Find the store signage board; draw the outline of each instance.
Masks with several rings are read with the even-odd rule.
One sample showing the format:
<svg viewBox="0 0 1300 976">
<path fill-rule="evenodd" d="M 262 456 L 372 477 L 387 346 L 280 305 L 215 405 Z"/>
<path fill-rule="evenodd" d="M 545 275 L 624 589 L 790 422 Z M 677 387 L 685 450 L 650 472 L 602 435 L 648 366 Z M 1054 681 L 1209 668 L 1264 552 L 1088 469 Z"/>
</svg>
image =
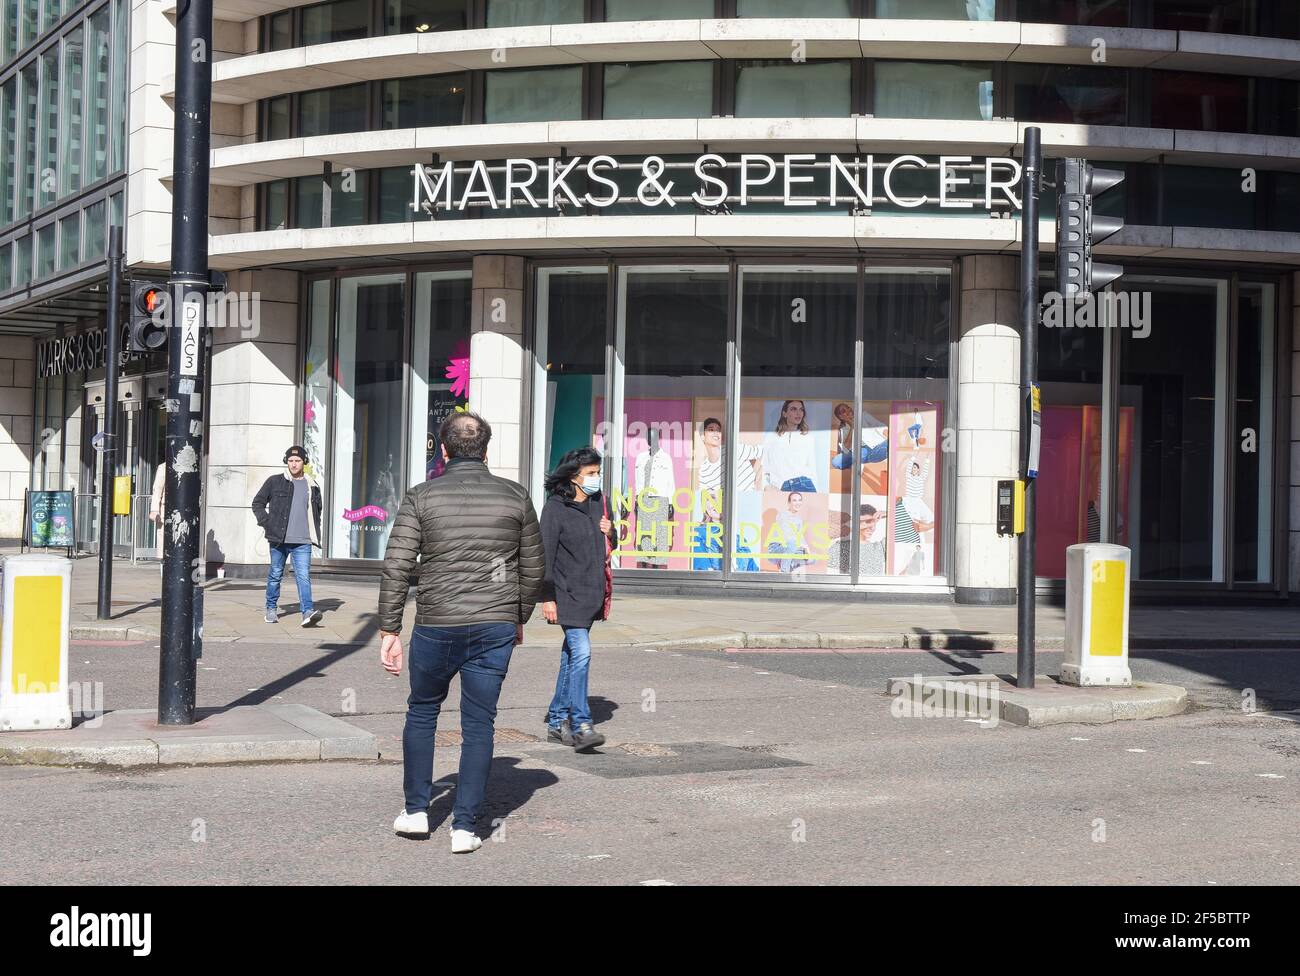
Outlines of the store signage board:
<svg viewBox="0 0 1300 976">
<path fill-rule="evenodd" d="M 105 364 L 106 342 L 106 327 L 100 327 L 68 335 L 42 340 L 36 345 L 36 375 L 42 379 L 102 368 Z M 119 361 L 121 365 L 144 356 L 133 352 L 129 348 L 129 327 L 123 324 L 121 332 Z"/>
<path fill-rule="evenodd" d="M 714 152 L 685 160 L 654 155 L 617 159 L 608 155 L 445 162 L 413 166 L 413 210 L 430 213 L 484 208 L 521 211 L 570 207 L 599 210 L 634 199 L 646 208 L 667 210 L 692 204 L 708 209 L 775 201 L 788 208 L 846 205 L 868 209 L 883 202 L 908 210 L 936 204 L 943 210 L 1020 209 L 1017 191 L 1022 176 L 1019 161 L 1008 157 L 939 156 L 928 160 L 913 154 L 890 156 L 807 153 L 774 155 L 747 153 L 729 159 Z"/>
<path fill-rule="evenodd" d="M 62 491 L 30 490 L 28 494 L 28 542 L 31 548 L 73 548 L 75 544 L 73 514 L 73 491 Z"/>
</svg>

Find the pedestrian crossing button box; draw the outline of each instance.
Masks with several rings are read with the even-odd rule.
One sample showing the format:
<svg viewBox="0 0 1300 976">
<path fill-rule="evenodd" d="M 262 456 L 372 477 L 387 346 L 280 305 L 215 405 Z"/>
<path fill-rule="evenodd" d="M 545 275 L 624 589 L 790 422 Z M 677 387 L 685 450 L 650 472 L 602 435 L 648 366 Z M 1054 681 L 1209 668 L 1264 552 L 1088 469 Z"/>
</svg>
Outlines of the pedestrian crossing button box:
<svg viewBox="0 0 1300 976">
<path fill-rule="evenodd" d="M 1016 482 L 1012 480 L 999 480 L 997 484 L 997 535 L 1002 536 L 1010 536 L 1015 534 L 1015 490 Z"/>
</svg>

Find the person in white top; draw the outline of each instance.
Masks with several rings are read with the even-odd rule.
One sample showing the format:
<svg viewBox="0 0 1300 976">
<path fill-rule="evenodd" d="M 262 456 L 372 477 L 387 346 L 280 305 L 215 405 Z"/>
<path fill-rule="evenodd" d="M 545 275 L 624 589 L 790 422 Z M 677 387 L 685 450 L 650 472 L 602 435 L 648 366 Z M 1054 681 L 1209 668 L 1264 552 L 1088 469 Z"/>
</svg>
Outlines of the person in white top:
<svg viewBox="0 0 1300 976">
<path fill-rule="evenodd" d="M 817 491 L 815 481 L 816 463 L 813 437 L 806 422 L 806 409 L 803 400 L 785 400 L 775 430 L 766 435 L 763 449 L 765 477 L 767 486 L 785 491 Z"/>
<path fill-rule="evenodd" d="M 156 526 L 160 527 L 162 523 L 166 488 L 165 480 L 166 472 L 166 463 L 159 463 L 156 467 L 152 488 L 150 512 L 149 516 Z"/>
<path fill-rule="evenodd" d="M 637 456 L 635 463 L 636 490 L 638 495 L 643 494 L 672 500 L 675 494 L 676 488 L 672 460 L 668 452 L 661 447 L 657 430 L 651 428 L 649 435 L 649 449 Z"/>
<path fill-rule="evenodd" d="M 933 525 L 935 518 L 933 511 L 925 500 L 925 496 L 931 464 L 932 456 L 927 454 L 923 467 L 916 454 L 911 457 L 905 477 L 902 503 L 914 523 L 923 523 L 917 525 L 918 532 L 928 531 Z"/>
<path fill-rule="evenodd" d="M 698 469 L 698 483 L 700 494 L 700 507 L 705 521 L 721 521 L 720 510 L 724 460 L 722 421 L 710 416 L 703 421 L 701 434 L 703 449 Z M 763 451 L 761 446 L 742 442 L 736 448 L 736 459 L 735 490 L 739 492 L 751 490 L 755 487 L 757 463 L 762 461 Z"/>
<path fill-rule="evenodd" d="M 853 451 L 854 419 L 853 408 L 847 403 L 841 402 L 835 406 L 833 414 L 838 424 L 837 442 L 831 462 L 834 469 L 841 470 L 850 467 Z M 860 449 L 860 463 L 864 464 L 888 460 L 888 429 L 868 412 L 863 417 L 862 441 Z"/>
<path fill-rule="evenodd" d="M 149 518 L 160 531 L 162 526 L 166 491 L 166 464 L 164 460 L 157 465 L 152 487 Z M 163 569 L 163 565 L 161 560 L 164 544 L 162 536 L 159 534 L 157 538 L 157 548 L 160 556 L 159 569 L 161 576 Z"/>
</svg>

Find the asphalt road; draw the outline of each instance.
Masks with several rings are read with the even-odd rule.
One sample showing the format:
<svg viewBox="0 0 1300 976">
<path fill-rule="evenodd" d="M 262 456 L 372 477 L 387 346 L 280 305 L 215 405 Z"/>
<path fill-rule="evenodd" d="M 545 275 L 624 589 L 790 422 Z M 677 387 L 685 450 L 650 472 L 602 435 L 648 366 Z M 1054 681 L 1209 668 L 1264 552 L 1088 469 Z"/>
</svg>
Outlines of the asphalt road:
<svg viewBox="0 0 1300 976">
<path fill-rule="evenodd" d="M 716 653 L 596 648 L 592 679 L 593 712 L 610 742 L 595 756 L 536 741 L 554 678 L 554 649 L 517 648 L 498 716 L 497 756 L 481 831 L 493 836 L 475 855 L 452 857 L 446 835 L 459 749 L 439 747 L 435 765 L 440 787 L 431 818 L 442 828 L 429 842 L 397 839 L 389 827 L 401 804 L 400 736 L 406 683 L 379 670 L 375 645 L 296 645 L 209 643 L 199 672 L 200 706 L 295 700 L 343 717 L 379 735 L 383 759 L 363 762 L 180 768 L 140 772 L 0 767 L 0 881 L 7 883 L 411 883 L 638 884 L 813 883 L 1294 884 L 1300 877 L 1300 724 L 1283 710 L 1300 706 L 1300 654 L 1280 651 L 1150 652 L 1133 661 L 1139 678 L 1186 684 L 1194 705 L 1184 716 L 1153 721 L 1029 730 L 1002 724 L 993 729 L 955 718 L 894 718 L 884 687 L 890 675 L 1012 671 L 1014 654 L 926 652 Z M 76 644 L 71 652 L 73 678 L 102 681 L 105 708 L 150 707 L 156 697 L 156 646 Z M 456 690 L 444 710 L 444 729 L 457 728 Z M 1039 671 L 1050 671 L 1060 657 L 1043 653 Z"/>
</svg>

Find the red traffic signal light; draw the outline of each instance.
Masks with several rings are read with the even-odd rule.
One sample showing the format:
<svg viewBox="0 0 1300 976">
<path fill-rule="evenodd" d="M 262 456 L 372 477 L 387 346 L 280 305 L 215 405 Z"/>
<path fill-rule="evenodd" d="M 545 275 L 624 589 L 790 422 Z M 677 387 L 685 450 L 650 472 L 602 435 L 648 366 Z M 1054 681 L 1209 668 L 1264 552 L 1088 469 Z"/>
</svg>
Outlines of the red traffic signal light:
<svg viewBox="0 0 1300 976">
<path fill-rule="evenodd" d="M 152 316 L 166 301 L 166 294 L 164 289 L 156 286 L 148 286 L 137 291 L 136 300 L 138 310 Z"/>
<path fill-rule="evenodd" d="M 167 342 L 167 323 L 165 317 L 168 310 L 169 296 L 165 285 L 138 281 L 132 283 L 128 347 L 132 352 L 145 353 L 162 348 Z"/>
</svg>

